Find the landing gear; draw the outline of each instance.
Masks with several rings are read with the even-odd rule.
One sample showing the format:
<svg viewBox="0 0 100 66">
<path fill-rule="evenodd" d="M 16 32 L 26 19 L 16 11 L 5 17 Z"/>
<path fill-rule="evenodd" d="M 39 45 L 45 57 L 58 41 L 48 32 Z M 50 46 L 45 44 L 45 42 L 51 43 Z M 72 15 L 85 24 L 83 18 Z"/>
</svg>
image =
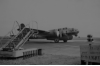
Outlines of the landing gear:
<svg viewBox="0 0 100 66">
<path fill-rule="evenodd" d="M 67 42 L 67 40 L 63 40 L 63 42 Z"/>
<path fill-rule="evenodd" d="M 54 40 L 55 43 L 59 43 L 59 39 L 57 38 L 55 39 Z"/>
</svg>

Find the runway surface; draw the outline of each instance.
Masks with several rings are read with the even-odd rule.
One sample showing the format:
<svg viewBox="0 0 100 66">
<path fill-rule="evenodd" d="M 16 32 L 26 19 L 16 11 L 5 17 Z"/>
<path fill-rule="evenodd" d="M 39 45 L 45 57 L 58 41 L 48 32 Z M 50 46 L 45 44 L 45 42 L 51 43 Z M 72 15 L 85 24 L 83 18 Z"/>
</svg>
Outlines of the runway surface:
<svg viewBox="0 0 100 66">
<path fill-rule="evenodd" d="M 38 39 L 32 39 L 34 40 L 30 40 L 28 43 L 27 41 L 23 47 L 24 49 L 33 48 L 41 48 L 43 52 L 43 55 L 39 56 L 36 56 L 28 58 L 23 60 L 24 59 L 12 60 L 0 60 L 0 65 L 23 65 L 27 64 L 25 65 L 31 65 L 29 64 L 34 65 L 79 65 L 81 64 L 80 59 L 80 46 L 84 45 L 88 45 L 89 43 L 88 44 L 87 40 L 71 40 L 66 43 L 64 43 L 61 41 L 58 43 L 54 43 L 53 41 L 43 40 L 45 39 L 40 39 L 36 40 Z M 95 41 L 91 44 L 100 44 L 100 41 Z"/>
<path fill-rule="evenodd" d="M 79 58 L 80 54 L 80 46 L 82 45 L 86 45 L 90 44 L 86 41 L 88 40 L 70 40 L 66 43 L 64 43 L 61 41 L 58 43 L 54 43 L 53 41 L 49 41 L 44 39 L 33 39 L 35 40 L 31 40 L 28 42 L 23 46 L 25 49 L 30 48 L 41 48 L 43 50 L 43 54 L 47 54 L 58 55 L 63 55 L 74 56 L 78 56 Z M 100 42 L 95 42 L 95 41 L 91 44 L 97 44 Z"/>
</svg>

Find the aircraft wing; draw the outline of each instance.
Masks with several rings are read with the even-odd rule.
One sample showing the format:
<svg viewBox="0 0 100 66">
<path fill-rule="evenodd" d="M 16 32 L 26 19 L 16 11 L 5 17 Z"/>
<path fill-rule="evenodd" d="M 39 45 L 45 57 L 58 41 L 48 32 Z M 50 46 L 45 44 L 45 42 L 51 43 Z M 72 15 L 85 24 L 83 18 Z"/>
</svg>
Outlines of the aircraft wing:
<svg viewBox="0 0 100 66">
<path fill-rule="evenodd" d="M 51 35 L 49 31 L 42 30 L 32 29 L 33 30 L 34 30 L 36 34 L 34 34 L 34 35 L 29 38 L 31 39 L 33 39 L 36 38 L 34 39 L 39 38 L 46 38 L 46 37 Z M 25 28 L 28 30 L 29 30 L 29 28 Z M 19 31 L 21 29 L 16 29 Z"/>
<path fill-rule="evenodd" d="M 34 29 L 32 30 L 37 31 L 39 32 L 36 34 L 34 34 L 38 37 L 33 36 L 35 35 L 31 36 L 30 39 L 36 37 L 34 38 L 46 38 L 46 37 L 51 35 L 49 31 L 40 30 Z"/>
</svg>

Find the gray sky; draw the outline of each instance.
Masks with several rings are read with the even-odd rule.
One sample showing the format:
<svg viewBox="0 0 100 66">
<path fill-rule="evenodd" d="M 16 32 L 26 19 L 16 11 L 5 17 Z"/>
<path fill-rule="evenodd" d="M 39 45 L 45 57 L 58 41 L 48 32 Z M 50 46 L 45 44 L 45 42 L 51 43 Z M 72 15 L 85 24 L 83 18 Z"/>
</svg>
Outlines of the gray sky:
<svg viewBox="0 0 100 66">
<path fill-rule="evenodd" d="M 13 25 L 14 21 L 16 21 L 16 19 L 19 23 L 23 23 L 22 22 L 26 24 L 29 22 L 31 22 L 33 20 L 38 22 L 39 29 L 47 30 L 56 28 L 65 27 L 73 27 L 79 29 L 80 33 L 78 34 L 81 36 L 86 36 L 88 34 L 93 34 L 93 36 L 98 37 L 100 37 L 100 28 L 99 30 L 100 26 L 99 27 L 100 23 L 100 0 L 0 0 L 0 35 L 4 35 L 7 34 L 8 31 L 10 31 Z"/>
</svg>

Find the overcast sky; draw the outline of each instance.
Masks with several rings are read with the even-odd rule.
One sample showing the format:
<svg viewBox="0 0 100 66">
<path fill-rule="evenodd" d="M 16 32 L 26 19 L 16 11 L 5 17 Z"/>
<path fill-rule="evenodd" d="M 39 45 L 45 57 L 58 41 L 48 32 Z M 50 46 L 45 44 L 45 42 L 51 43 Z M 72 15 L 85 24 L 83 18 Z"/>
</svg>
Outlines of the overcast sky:
<svg viewBox="0 0 100 66">
<path fill-rule="evenodd" d="M 38 28 L 40 29 L 47 30 L 56 28 L 67 27 L 73 27 L 79 29 L 80 33 L 79 34 L 80 36 L 84 36 L 84 37 L 88 34 L 93 34 L 93 36 L 98 37 L 100 37 L 100 0 L 0 0 L 0 35 L 4 35 L 7 34 L 8 31 L 10 31 L 13 25 L 14 21 L 16 21 L 16 19 L 19 23 L 23 23 L 27 24 L 33 20 L 33 21 L 37 21 L 38 23 Z M 36 25 L 35 22 L 34 24 Z"/>
</svg>

